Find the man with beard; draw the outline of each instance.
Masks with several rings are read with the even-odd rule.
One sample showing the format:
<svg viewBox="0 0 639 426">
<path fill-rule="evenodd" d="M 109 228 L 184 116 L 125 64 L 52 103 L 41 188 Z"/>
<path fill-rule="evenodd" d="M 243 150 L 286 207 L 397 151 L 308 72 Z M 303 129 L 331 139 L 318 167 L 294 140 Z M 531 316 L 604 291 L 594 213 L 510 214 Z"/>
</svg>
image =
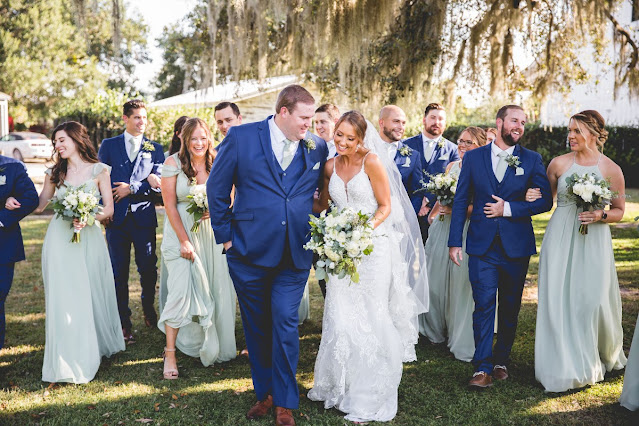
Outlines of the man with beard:
<svg viewBox="0 0 639 426">
<path fill-rule="evenodd" d="M 535 239 L 532 225 L 531 216 L 548 211 L 553 207 L 550 186 L 540 154 L 519 146 L 519 141 L 523 135 L 526 115 L 521 107 L 516 105 L 506 105 L 497 112 L 497 137 L 494 142 L 466 153 L 453 205 L 449 241 L 449 257 L 458 266 L 462 258 L 462 238 L 468 205 L 472 202 L 473 206 L 466 242 L 466 252 L 469 256 L 469 273 L 475 305 L 473 324 L 475 351 L 472 362 L 476 372 L 468 384 L 473 388 L 484 388 L 492 385 L 492 379 L 503 380 L 508 378 L 508 366 L 516 330 L 524 283 L 531 255 L 536 253 Z M 541 198 L 531 202 L 526 201 L 525 194 L 529 188 L 541 189 Z M 499 296 L 497 340 L 493 350 L 494 320 L 497 292 Z"/>
<path fill-rule="evenodd" d="M 420 159 L 422 163 L 425 174 L 425 184 L 429 181 L 428 175 L 434 175 L 443 173 L 450 162 L 458 161 L 459 157 L 456 145 L 443 137 L 443 133 L 446 127 L 446 113 L 444 107 L 438 103 L 431 103 L 426 107 L 423 122 L 423 133 L 406 140 L 405 144 L 420 153 Z M 418 217 L 423 240 L 427 241 L 429 224 L 427 219 L 428 213 L 437 200 L 435 195 L 431 193 L 425 193 L 420 210 L 418 212 Z"/>
<path fill-rule="evenodd" d="M 419 152 L 410 148 L 401 141 L 404 134 L 407 119 L 403 110 L 395 105 L 386 105 L 380 111 L 379 121 L 380 135 L 381 139 L 387 143 L 388 153 L 389 157 L 394 161 L 400 172 L 404 186 L 407 192 L 413 206 L 417 215 L 422 205 L 423 195 L 414 193 L 417 189 L 421 188 L 421 182 L 423 178 L 422 165 Z"/>
</svg>

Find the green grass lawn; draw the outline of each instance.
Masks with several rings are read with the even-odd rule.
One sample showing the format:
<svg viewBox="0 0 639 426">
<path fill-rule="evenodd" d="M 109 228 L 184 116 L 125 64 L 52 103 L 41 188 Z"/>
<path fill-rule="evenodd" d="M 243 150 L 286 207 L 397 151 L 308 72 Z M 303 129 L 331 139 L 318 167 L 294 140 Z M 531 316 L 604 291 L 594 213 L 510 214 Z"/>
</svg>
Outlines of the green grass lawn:
<svg viewBox="0 0 639 426">
<path fill-rule="evenodd" d="M 126 351 L 103 361 L 96 378 L 87 385 L 50 385 L 40 381 L 45 335 L 44 295 L 40 266 L 41 248 L 48 220 L 36 217 L 22 222 L 28 260 L 17 265 L 13 287 L 7 301 L 7 346 L 0 353 L 0 424 L 167 424 L 272 425 L 273 419 L 249 422 L 243 417 L 255 400 L 247 358 L 239 357 L 233 361 L 206 368 L 197 360 L 178 353 L 180 377 L 177 381 L 162 381 L 162 352 L 165 336 L 158 330 L 144 327 L 139 299 L 140 291 L 139 283 L 132 264 L 130 287 L 136 343 L 127 347 Z M 511 368 L 511 379 L 483 392 L 468 391 L 466 384 L 473 370 L 471 365 L 455 360 L 444 345 L 432 345 L 422 338 L 418 348 L 418 362 L 405 365 L 403 378 L 399 390 L 399 412 L 392 425 L 445 424 L 638 424 L 639 415 L 621 408 L 617 402 L 623 383 L 623 372 L 608 374 L 604 382 L 580 390 L 559 394 L 546 394 L 534 378 L 534 340 L 538 259 L 536 255 L 531 262 Z M 298 424 L 341 425 L 345 422 L 337 410 L 324 410 L 322 404 L 309 401 L 304 396 L 312 385 L 314 361 L 320 343 L 323 300 L 315 279 L 311 276 L 311 320 L 300 327 L 300 359 L 298 371 L 301 399 L 300 409 L 296 413 Z M 639 241 L 636 227 L 613 227 L 613 241 L 623 301 L 624 349 L 628 352 L 639 309 Z M 624 223 L 639 215 L 639 191 L 631 191 Z M 535 218 L 537 242 L 539 247 L 550 213 Z M 238 314 L 237 329 L 238 349 L 242 349 L 244 340 Z M 162 231 L 161 227 L 158 231 L 158 248 Z"/>
</svg>

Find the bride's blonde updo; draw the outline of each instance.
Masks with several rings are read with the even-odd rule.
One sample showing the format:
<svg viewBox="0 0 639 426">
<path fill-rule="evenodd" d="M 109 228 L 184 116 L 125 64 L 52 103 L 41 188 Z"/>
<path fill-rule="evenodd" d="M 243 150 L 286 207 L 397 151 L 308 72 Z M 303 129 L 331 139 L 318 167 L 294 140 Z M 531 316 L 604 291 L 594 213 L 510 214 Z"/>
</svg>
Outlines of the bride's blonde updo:
<svg viewBox="0 0 639 426">
<path fill-rule="evenodd" d="M 605 121 L 601 114 L 595 110 L 586 110 L 572 116 L 570 120 L 576 120 L 578 125 L 583 125 L 591 134 L 595 136 L 597 145 L 603 152 L 603 147 L 608 137 L 609 133 L 604 127 L 605 125 Z"/>
<path fill-rule="evenodd" d="M 353 110 L 345 113 L 339 118 L 335 125 L 335 129 L 339 128 L 340 124 L 344 121 L 352 125 L 355 131 L 356 135 L 360 140 L 359 145 L 363 144 L 367 128 L 367 124 L 366 120 L 362 114 L 357 111 Z"/>
</svg>

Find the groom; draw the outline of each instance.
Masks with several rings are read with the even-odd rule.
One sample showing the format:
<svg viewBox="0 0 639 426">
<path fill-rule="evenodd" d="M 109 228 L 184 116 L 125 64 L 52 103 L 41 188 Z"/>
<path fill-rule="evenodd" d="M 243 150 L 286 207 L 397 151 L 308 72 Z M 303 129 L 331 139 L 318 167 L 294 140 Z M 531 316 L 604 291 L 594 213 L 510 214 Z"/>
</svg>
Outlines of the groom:
<svg viewBox="0 0 639 426">
<path fill-rule="evenodd" d="M 328 152 L 325 141 L 308 132 L 314 113 L 314 97 L 300 85 L 289 85 L 281 91 L 276 102 L 276 114 L 263 121 L 232 127 L 220 146 L 207 183 L 211 221 L 216 241 L 224 243 L 229 270 L 238 296 L 249 354 L 253 381 L 258 401 L 247 413 L 247 419 L 265 417 L 272 405 L 276 406 L 276 425 L 295 425 L 291 410 L 299 407 L 299 393 L 295 377 L 299 355 L 298 312 L 312 260 L 312 252 L 302 249 L 310 230 L 308 218 L 312 211 L 313 199 Z M 230 195 L 233 185 L 236 191 L 232 211 Z"/>
<path fill-rule="evenodd" d="M 469 256 L 469 273 L 475 305 L 473 316 L 473 326 L 475 345 L 475 354 L 472 362 L 476 370 L 468 385 L 477 389 L 492 386 L 492 378 L 503 380 L 508 378 L 508 366 L 516 330 L 524 283 L 531 255 L 536 253 L 535 239 L 531 220 L 531 216 L 548 211 L 553 207 L 550 188 L 540 154 L 521 147 L 518 143 L 523 135 L 526 115 L 521 107 L 516 105 L 506 105 L 497 112 L 497 137 L 494 142 L 466 153 L 464 159 L 453 206 L 449 242 L 449 256 L 458 267 L 462 258 L 462 235 L 468 206 L 472 199 L 473 207 L 466 242 L 466 251 Z M 528 188 L 540 188 L 543 197 L 531 203 L 524 200 Z M 496 297 L 497 291 L 499 296 L 497 340 L 493 351 L 493 341 Z"/>
</svg>

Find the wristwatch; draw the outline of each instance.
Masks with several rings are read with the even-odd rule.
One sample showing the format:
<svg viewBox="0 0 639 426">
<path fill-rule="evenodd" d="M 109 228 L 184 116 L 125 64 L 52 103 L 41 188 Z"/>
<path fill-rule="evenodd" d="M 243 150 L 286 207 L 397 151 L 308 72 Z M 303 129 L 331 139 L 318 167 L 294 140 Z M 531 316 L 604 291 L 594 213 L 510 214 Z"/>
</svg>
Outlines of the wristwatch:
<svg viewBox="0 0 639 426">
<path fill-rule="evenodd" d="M 605 210 L 602 209 L 602 214 L 603 212 L 602 216 L 601 221 L 605 221 L 603 220 L 607 219 L 608 216 Z"/>
</svg>

